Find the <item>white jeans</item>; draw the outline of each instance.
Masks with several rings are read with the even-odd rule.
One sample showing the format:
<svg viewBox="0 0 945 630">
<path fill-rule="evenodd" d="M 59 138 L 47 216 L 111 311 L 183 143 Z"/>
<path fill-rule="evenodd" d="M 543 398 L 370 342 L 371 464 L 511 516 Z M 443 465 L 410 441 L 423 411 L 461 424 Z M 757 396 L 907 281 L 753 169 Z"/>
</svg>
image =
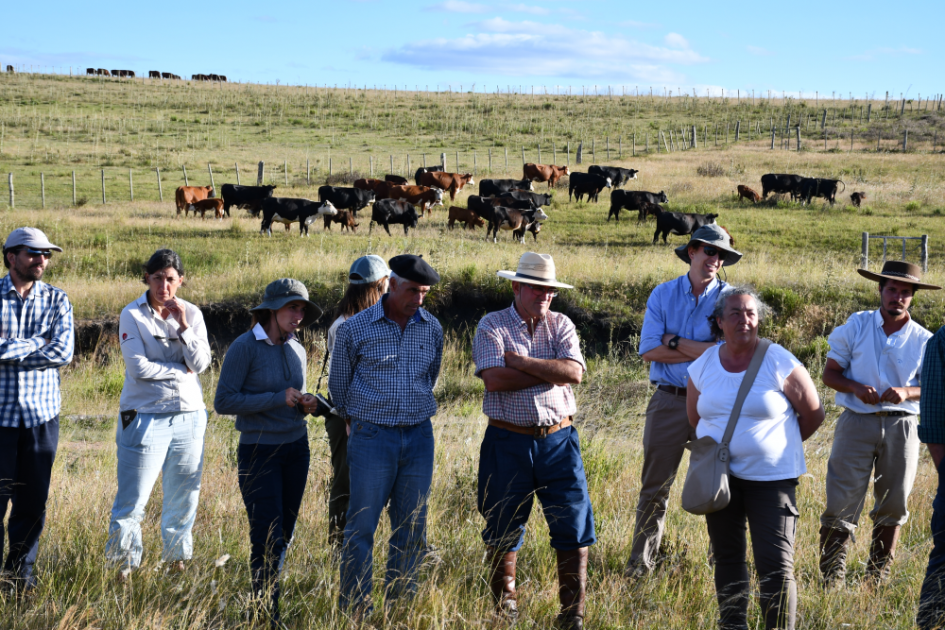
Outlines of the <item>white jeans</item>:
<svg viewBox="0 0 945 630">
<path fill-rule="evenodd" d="M 140 566 L 143 549 L 140 523 L 153 487 L 159 474 L 163 472 L 163 503 L 161 528 L 163 541 L 163 560 L 168 562 L 191 559 L 193 546 L 192 531 L 198 502 L 202 472 L 204 438 L 207 421 L 206 411 L 155 414 L 139 413 L 125 429 L 119 419 L 116 438 L 118 449 L 118 490 L 112 510 L 106 553 L 107 560 L 127 568 Z"/>
</svg>

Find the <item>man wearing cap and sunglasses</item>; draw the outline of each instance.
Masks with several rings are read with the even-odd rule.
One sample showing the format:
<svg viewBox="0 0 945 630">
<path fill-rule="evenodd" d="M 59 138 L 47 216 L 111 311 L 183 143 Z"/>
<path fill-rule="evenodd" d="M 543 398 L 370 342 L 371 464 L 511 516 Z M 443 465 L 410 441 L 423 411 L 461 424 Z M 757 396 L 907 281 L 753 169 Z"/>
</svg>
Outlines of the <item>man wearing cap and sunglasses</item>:
<svg viewBox="0 0 945 630">
<path fill-rule="evenodd" d="M 695 438 L 695 431 L 688 421 L 686 402 L 689 365 L 715 343 L 709 319 L 712 314 L 717 297 L 727 284 L 716 277 L 720 269 L 738 262 L 743 255 L 732 248 L 729 234 L 715 224 L 708 224 L 695 231 L 687 244 L 675 249 L 676 255 L 690 266 L 688 273 L 657 286 L 648 298 L 640 340 L 639 355 L 650 364 L 650 380 L 657 388 L 648 404 L 643 437 L 644 459 L 631 554 L 625 571 L 629 578 L 645 577 L 655 569 L 664 528 L 668 497 L 684 452 L 684 445 Z"/>
<path fill-rule="evenodd" d="M 917 471 L 920 443 L 917 422 L 920 394 L 920 377 L 925 346 L 933 334 L 911 319 L 908 310 L 917 289 L 937 290 L 941 287 L 921 282 L 922 268 L 903 261 L 886 261 L 880 274 L 859 268 L 860 276 L 878 282 L 880 305 L 879 310 L 854 313 L 827 338 L 830 346 L 823 375 L 823 383 L 836 391 L 836 404 L 845 408 L 837 421 L 826 478 L 826 506 L 821 518 L 820 541 L 820 564 L 824 587 L 845 581 L 847 547 L 859 520 L 870 479 L 874 479 L 874 507 L 870 514 L 873 524 L 871 547 L 866 570 L 868 578 L 877 582 L 888 577 L 901 527 L 908 518 L 907 502 Z"/>
<path fill-rule="evenodd" d="M 567 316 L 549 310 L 558 288 L 574 288 L 556 280 L 554 261 L 549 254 L 523 253 L 516 271 L 498 271 L 498 276 L 512 281 L 513 303 L 509 308 L 486 315 L 480 322 L 471 348 L 477 374 L 485 383 L 483 410 L 489 421 L 481 447 L 478 477 L 478 508 L 487 523 L 482 533 L 491 561 L 489 580 L 497 621 L 514 623 L 518 615 L 515 584 L 517 553 L 523 544 L 525 528 L 535 495 L 539 499 L 550 530 L 551 545 L 557 552 L 560 610 L 555 627 L 571 630 L 583 628 L 587 572 L 588 547 L 596 542 L 595 528 L 577 431 L 571 424 L 577 407 L 571 385 L 580 383 L 586 368 L 575 327 Z"/>
<path fill-rule="evenodd" d="M 384 598 L 389 606 L 396 598 L 411 596 L 416 588 L 416 572 L 426 552 L 426 512 L 433 471 L 434 439 L 431 418 L 438 409 L 433 390 L 438 378 L 442 358 L 443 334 L 439 321 L 421 306 L 428 292 L 440 279 L 436 271 L 418 255 L 401 255 L 390 259 L 390 290 L 377 303 L 349 318 L 337 331 L 329 371 L 329 389 L 336 414 L 345 419 L 351 427 L 347 445 L 350 491 L 341 557 L 339 608 L 361 620 L 372 614 L 371 603 L 374 537 L 383 508 L 387 505 L 391 526 Z"/>
<path fill-rule="evenodd" d="M 63 251 L 51 243 L 43 232 L 35 228 L 18 228 L 9 235 L 3 246 L 3 261 L 9 272 L 0 282 L 0 432 L 0 513 L 6 513 L 8 502 L 13 504 L 8 524 L 9 551 L 2 569 L 13 581 L 19 595 L 29 591 L 37 584 L 33 569 L 43 528 L 52 467 L 58 443 L 61 398 L 58 368 L 72 362 L 74 340 L 73 309 L 65 292 L 40 281 L 53 251 Z M 0 554 L 3 547 L 3 526 L 0 520 Z"/>
</svg>

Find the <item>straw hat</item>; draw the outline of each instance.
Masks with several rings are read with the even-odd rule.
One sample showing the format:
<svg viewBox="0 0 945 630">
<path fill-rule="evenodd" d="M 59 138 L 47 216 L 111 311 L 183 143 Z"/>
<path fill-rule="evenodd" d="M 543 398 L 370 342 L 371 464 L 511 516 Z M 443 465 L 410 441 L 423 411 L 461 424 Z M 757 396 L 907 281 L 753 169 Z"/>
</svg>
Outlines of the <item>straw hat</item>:
<svg viewBox="0 0 945 630">
<path fill-rule="evenodd" d="M 496 273 L 498 277 L 522 283 L 561 288 L 573 288 L 573 286 L 556 281 L 555 265 L 551 255 L 527 252 L 521 256 L 516 272 L 501 270 Z"/>
<path fill-rule="evenodd" d="M 920 266 L 903 261 L 890 260 L 884 263 L 882 271 L 879 273 L 872 272 L 865 269 L 858 269 L 857 272 L 862 276 L 870 280 L 877 281 L 882 278 L 910 283 L 915 285 L 916 289 L 933 290 L 941 290 L 940 286 L 923 283 L 921 282 L 922 274 L 922 270 Z"/>
</svg>

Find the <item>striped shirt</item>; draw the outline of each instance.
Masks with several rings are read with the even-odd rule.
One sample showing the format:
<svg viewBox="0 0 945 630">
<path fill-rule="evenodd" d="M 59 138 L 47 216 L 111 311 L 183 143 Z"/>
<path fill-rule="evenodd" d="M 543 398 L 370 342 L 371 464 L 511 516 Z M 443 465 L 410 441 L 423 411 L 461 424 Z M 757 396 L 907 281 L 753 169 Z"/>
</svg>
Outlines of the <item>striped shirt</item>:
<svg viewBox="0 0 945 630">
<path fill-rule="evenodd" d="M 586 372 L 586 367 L 580 348 L 580 341 L 573 323 L 566 315 L 551 311 L 535 325 L 534 335 L 530 335 L 527 325 L 513 305 L 506 309 L 488 314 L 480 322 L 473 342 L 472 355 L 478 377 L 484 370 L 496 367 L 505 367 L 504 353 L 509 351 L 536 359 L 570 359 L 580 364 Z M 576 413 L 575 399 L 570 385 L 558 386 L 550 383 L 507 392 L 485 392 L 482 411 L 487 417 L 521 426 L 551 426 Z"/>
<path fill-rule="evenodd" d="M 18 427 L 33 428 L 58 416 L 61 408 L 60 378 L 58 368 L 71 362 L 73 356 L 74 336 L 73 309 L 65 292 L 40 281 L 35 281 L 25 300 L 16 290 L 8 274 L 0 282 L 0 426 L 8 428 Z"/>
<path fill-rule="evenodd" d="M 438 320 L 421 307 L 403 329 L 385 315 L 383 305 L 388 298 L 386 294 L 373 306 L 351 317 L 337 330 L 329 371 L 329 390 L 338 416 L 386 426 L 413 426 L 430 418 L 438 411 L 433 390 L 439 375 L 443 345 L 443 332 Z"/>
</svg>

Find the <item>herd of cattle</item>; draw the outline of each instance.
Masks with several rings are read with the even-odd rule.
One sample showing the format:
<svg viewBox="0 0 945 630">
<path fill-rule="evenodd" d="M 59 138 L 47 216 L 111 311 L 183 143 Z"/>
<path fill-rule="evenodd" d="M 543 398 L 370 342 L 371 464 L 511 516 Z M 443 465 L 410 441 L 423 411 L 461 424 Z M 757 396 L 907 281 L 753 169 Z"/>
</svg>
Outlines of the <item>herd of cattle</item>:
<svg viewBox="0 0 945 630">
<path fill-rule="evenodd" d="M 213 187 L 179 187 L 176 193 L 177 213 L 187 216 L 190 211 L 205 217 L 207 212 L 220 219 L 229 215 L 232 207 L 246 209 L 255 217 L 262 217 L 260 232 L 271 236 L 272 223 L 282 223 L 288 232 L 292 223 L 299 223 L 300 235 L 308 235 L 310 225 L 321 216 L 328 231 L 335 222 L 345 231 L 356 231 L 359 226 L 358 213 L 371 205 L 371 229 L 376 222 L 390 235 L 390 225 L 402 225 L 406 235 L 417 226 L 420 218 L 431 215 L 434 206 L 444 206 L 444 196 L 448 193 L 451 202 L 467 185 L 476 186 L 473 175 L 445 172 L 438 166 L 417 169 L 413 185 L 404 177 L 389 174 L 382 179 L 357 179 L 352 187 L 320 186 L 317 200 L 273 197 L 274 185 L 260 186 L 222 185 L 222 198 L 215 197 Z M 665 211 L 661 205 L 669 202 L 666 193 L 620 189 L 637 176 L 638 170 L 596 165 L 590 166 L 587 172 L 571 172 L 569 167 L 528 163 L 523 166 L 523 179 L 487 179 L 479 181 L 479 194 L 468 196 L 466 207 L 452 205 L 448 208 L 447 227 L 451 230 L 458 222 L 468 229 L 486 227 L 486 235 L 496 242 L 499 230 L 510 231 L 515 239 L 523 243 L 527 232 L 537 240 L 543 222 L 550 218 L 543 208 L 552 202 L 552 190 L 560 178 L 568 176 L 569 199 L 596 201 L 604 188 L 611 188 L 608 217 L 619 221 L 620 210 L 637 211 L 639 223 L 652 215 L 656 222 L 653 243 L 661 236 L 665 244 L 669 235 L 687 235 L 706 224 L 715 222 L 718 214 L 697 214 Z M 790 194 L 792 199 L 803 199 L 809 204 L 811 197 L 821 197 L 833 203 L 842 181 L 780 174 L 765 174 L 762 178 L 763 195 L 742 184 L 738 186 L 738 197 L 757 202 L 771 194 Z M 866 199 L 866 193 L 857 192 L 850 196 L 856 206 Z M 548 193 L 536 193 L 534 187 L 535 182 L 547 182 Z"/>
<path fill-rule="evenodd" d="M 111 70 L 100 68 L 87 68 L 86 75 L 95 76 L 103 76 L 125 78 L 136 78 L 135 72 L 130 70 Z M 227 82 L 227 78 L 225 75 L 209 74 L 193 74 L 191 80 L 198 81 L 204 81 Z M 172 73 L 152 70 L 148 73 L 150 79 L 164 79 L 181 80 L 181 76 Z M 8 65 L 7 72 L 13 72 L 13 67 Z"/>
</svg>

